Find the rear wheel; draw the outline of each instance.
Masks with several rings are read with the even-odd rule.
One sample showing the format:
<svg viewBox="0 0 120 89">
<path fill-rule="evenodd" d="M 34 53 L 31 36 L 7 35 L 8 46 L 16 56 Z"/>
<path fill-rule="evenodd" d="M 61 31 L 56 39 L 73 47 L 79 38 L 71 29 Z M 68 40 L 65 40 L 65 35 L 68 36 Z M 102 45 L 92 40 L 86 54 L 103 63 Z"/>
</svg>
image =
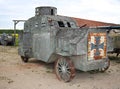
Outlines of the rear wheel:
<svg viewBox="0 0 120 89">
<path fill-rule="evenodd" d="M 59 80 L 63 80 L 64 82 L 68 82 L 74 78 L 75 74 L 75 70 L 74 66 L 72 62 L 69 58 L 65 57 L 59 57 L 55 64 L 55 71 L 56 75 Z"/>
<path fill-rule="evenodd" d="M 104 67 L 99 69 L 100 72 L 105 72 L 110 66 L 110 60 L 107 60 L 106 64 L 109 66 Z"/>
<path fill-rule="evenodd" d="M 22 61 L 26 63 L 27 63 L 29 58 L 27 57 L 21 56 Z"/>
</svg>

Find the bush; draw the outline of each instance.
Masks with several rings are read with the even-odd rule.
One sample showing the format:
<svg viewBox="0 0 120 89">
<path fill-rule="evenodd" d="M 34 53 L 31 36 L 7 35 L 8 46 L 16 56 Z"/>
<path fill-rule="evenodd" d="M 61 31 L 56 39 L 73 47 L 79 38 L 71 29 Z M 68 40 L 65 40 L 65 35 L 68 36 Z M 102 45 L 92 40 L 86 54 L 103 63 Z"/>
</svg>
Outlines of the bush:
<svg viewBox="0 0 120 89">
<path fill-rule="evenodd" d="M 12 29 L 0 29 L 0 34 L 5 33 L 9 34 L 13 34 L 14 32 L 14 30 Z M 24 30 L 16 30 L 16 32 L 17 34 L 23 31 Z"/>
</svg>

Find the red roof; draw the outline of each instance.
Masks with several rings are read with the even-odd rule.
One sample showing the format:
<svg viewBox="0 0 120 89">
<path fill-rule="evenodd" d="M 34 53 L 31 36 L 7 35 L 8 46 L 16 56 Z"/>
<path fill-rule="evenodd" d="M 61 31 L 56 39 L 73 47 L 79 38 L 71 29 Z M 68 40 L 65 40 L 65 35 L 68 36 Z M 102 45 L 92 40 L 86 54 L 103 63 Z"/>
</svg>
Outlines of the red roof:
<svg viewBox="0 0 120 89">
<path fill-rule="evenodd" d="M 85 19 L 77 18 L 72 17 L 72 19 L 74 19 L 77 23 L 79 27 L 80 25 L 80 27 L 84 25 L 88 26 L 89 27 L 103 26 L 115 26 L 119 24 L 108 23 L 97 21 L 89 20 Z"/>
</svg>

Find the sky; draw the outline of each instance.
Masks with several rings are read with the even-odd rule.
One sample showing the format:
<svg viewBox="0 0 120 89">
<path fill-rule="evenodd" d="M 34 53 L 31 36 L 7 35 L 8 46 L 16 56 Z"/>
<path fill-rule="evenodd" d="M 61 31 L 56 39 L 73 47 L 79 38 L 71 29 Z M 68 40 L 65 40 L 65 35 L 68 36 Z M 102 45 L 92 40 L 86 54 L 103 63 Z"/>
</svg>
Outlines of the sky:
<svg viewBox="0 0 120 89">
<path fill-rule="evenodd" d="M 120 0 L 0 0 L 0 29 L 13 29 L 13 20 L 26 20 L 30 18 L 31 17 L 35 16 L 35 8 L 41 6 L 53 6 L 57 8 L 57 14 L 60 15 L 68 16 L 72 17 L 76 17 L 86 19 L 98 21 L 112 23 L 120 24 Z M 23 29 L 23 22 L 19 23 L 17 25 L 18 30 L 19 29 Z"/>
</svg>

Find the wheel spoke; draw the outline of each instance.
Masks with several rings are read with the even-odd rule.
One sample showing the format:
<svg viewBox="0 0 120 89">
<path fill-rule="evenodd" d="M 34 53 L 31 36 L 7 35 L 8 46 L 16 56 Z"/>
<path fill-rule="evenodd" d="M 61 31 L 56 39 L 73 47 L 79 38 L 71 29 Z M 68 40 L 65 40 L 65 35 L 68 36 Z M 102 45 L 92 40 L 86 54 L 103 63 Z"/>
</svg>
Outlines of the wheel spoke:
<svg viewBox="0 0 120 89">
<path fill-rule="evenodd" d="M 58 70 L 61 71 L 62 71 L 62 69 L 58 67 Z"/>
<path fill-rule="evenodd" d="M 63 65 L 60 63 L 58 63 L 58 66 L 61 67 Z"/>
<path fill-rule="evenodd" d="M 72 72 L 68 71 L 66 72 L 70 74 Z"/>
<path fill-rule="evenodd" d="M 66 68 L 69 66 L 67 62 L 65 64 Z"/>
<path fill-rule="evenodd" d="M 65 67 L 65 62 L 66 62 L 64 58 L 62 61 L 63 66 L 64 65 Z"/>
<path fill-rule="evenodd" d="M 70 74 L 66 73 L 67 80 L 70 79 Z"/>
<path fill-rule="evenodd" d="M 68 70 L 71 68 L 67 65 L 66 68 Z"/>
<path fill-rule="evenodd" d="M 63 76 L 63 72 L 59 72 L 61 79 Z"/>
<path fill-rule="evenodd" d="M 62 59 L 60 59 L 60 64 L 63 65 L 64 63 Z"/>
<path fill-rule="evenodd" d="M 70 75 L 67 73 L 64 74 L 64 79 L 66 82 L 70 80 Z"/>
</svg>

